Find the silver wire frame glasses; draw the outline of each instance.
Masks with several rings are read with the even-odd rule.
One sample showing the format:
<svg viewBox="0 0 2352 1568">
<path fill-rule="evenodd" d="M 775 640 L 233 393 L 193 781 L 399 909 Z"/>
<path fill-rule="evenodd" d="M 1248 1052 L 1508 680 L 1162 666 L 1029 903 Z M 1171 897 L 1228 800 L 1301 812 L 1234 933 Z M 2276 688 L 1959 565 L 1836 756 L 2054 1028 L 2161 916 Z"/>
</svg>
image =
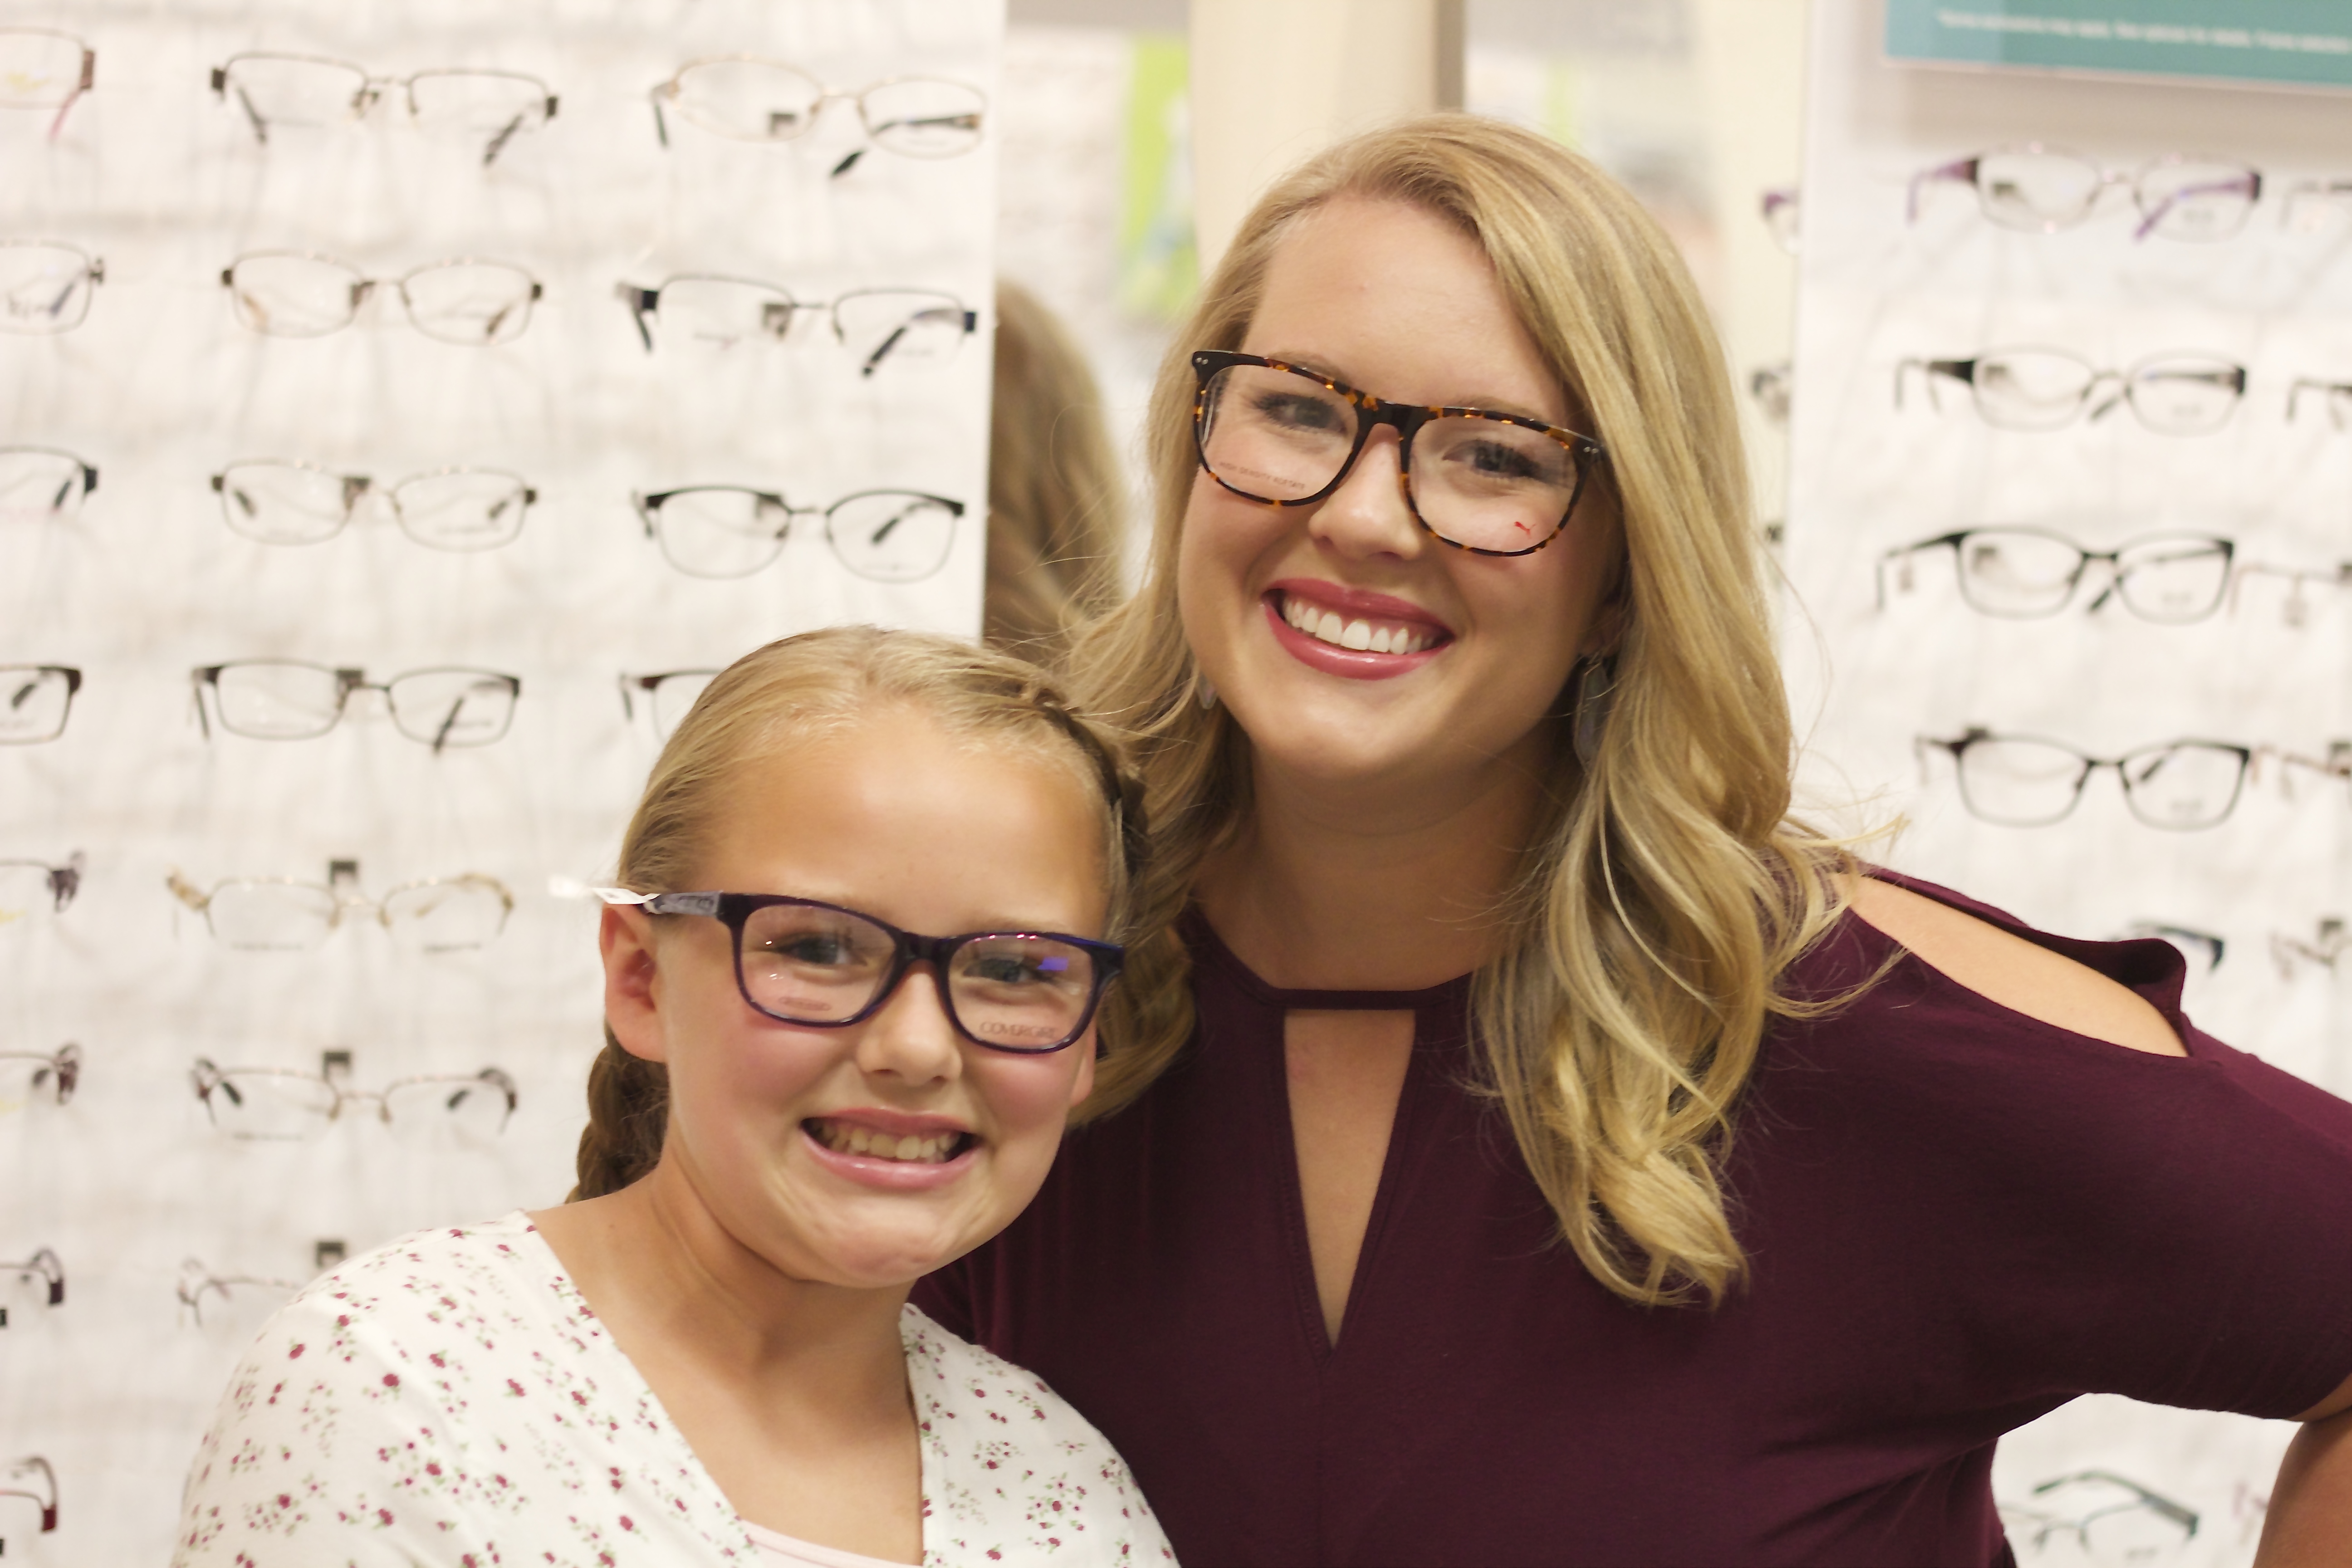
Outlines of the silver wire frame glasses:
<svg viewBox="0 0 2352 1568">
<path fill-rule="evenodd" d="M 66 1295 L 66 1279 L 61 1262 L 53 1249 L 44 1247 L 22 1263 L 0 1263 L 0 1278 L 14 1278 L 20 1300 L 26 1297 L 53 1309 L 63 1304 Z M 8 1305 L 0 1304 L 0 1329 L 9 1326 Z"/>
<path fill-rule="evenodd" d="M 332 1050 L 322 1053 L 320 1071 L 315 1074 L 274 1068 L 219 1068 L 208 1058 L 198 1058 L 190 1074 L 194 1089 L 215 1128 L 239 1141 L 288 1142 L 310 1138 L 341 1117 L 346 1107 L 373 1102 L 378 1122 L 395 1130 L 431 1133 L 446 1131 L 485 1141 L 503 1131 L 519 1101 L 514 1079 L 501 1068 L 488 1066 L 471 1075 L 421 1075 L 394 1081 L 377 1090 L 349 1088 L 352 1052 Z"/>
<path fill-rule="evenodd" d="M 820 519 L 824 535 L 840 563 L 863 578 L 887 583 L 916 582 L 936 572 L 947 557 L 963 502 L 920 492 L 887 490 L 857 491 L 822 509 L 794 507 L 780 494 L 735 486 L 692 486 L 663 492 L 633 494 L 632 500 L 648 536 L 657 539 L 664 555 L 681 573 L 720 580 L 749 575 L 778 559 L 795 518 Z"/>
<path fill-rule="evenodd" d="M 887 362 L 896 364 L 939 364 L 950 360 L 977 328 L 978 314 L 950 294 L 916 289 L 866 289 L 851 291 L 830 302 L 801 301 L 780 285 L 712 275 L 677 275 L 651 289 L 623 281 L 614 292 L 630 311 L 646 352 L 655 350 L 654 323 L 688 342 L 726 349 L 746 342 L 783 342 L 802 315 L 822 315 L 829 321 L 835 340 L 859 362 L 861 376 L 871 376 Z"/>
<path fill-rule="evenodd" d="M 371 899 L 360 889 L 357 860 L 331 860 L 325 885 L 291 879 L 231 879 L 202 890 L 175 869 L 167 875 L 166 886 L 184 905 L 205 917 L 210 934 L 230 948 L 251 952 L 313 951 L 346 921 L 372 918 L 403 948 L 429 954 L 480 949 L 501 933 L 515 904 L 511 892 L 495 878 L 476 872 L 413 880 L 394 887 L 380 899 Z"/>
<path fill-rule="evenodd" d="M 2116 771 L 2131 815 L 2147 826 L 2176 831 L 2200 830 L 2220 825 L 2232 811 L 2255 757 L 2252 749 L 2229 742 L 2188 738 L 2145 746 L 2114 758 L 2095 758 L 2062 742 L 2040 737 L 1996 733 L 1978 725 L 1951 739 L 1920 736 L 1914 742 L 1924 766 L 1927 751 L 1941 750 L 1954 758 L 1963 802 L 1972 815 L 1987 822 L 2008 826 L 2040 826 L 2057 823 L 2074 811 L 2093 772 L 2107 767 Z"/>
<path fill-rule="evenodd" d="M 358 121 L 393 88 L 401 92 L 412 122 L 423 131 L 480 142 L 482 165 L 490 166 L 517 134 L 541 127 L 557 113 L 558 98 L 542 80 L 520 72 L 456 68 L 429 69 L 404 78 L 375 78 L 358 66 L 331 58 L 268 52 L 238 53 L 211 73 L 211 89 L 225 102 L 234 97 L 260 144 L 268 145 L 273 126 L 315 128 Z"/>
<path fill-rule="evenodd" d="M 638 696 L 644 699 L 656 737 L 666 741 L 719 671 L 714 668 L 645 674 L 622 673 L 618 681 L 625 719 L 634 721 Z"/>
<path fill-rule="evenodd" d="M 228 527 L 241 535 L 268 544 L 297 545 L 324 542 L 344 530 L 370 495 L 382 496 L 401 531 L 415 542 L 436 549 L 461 552 L 499 548 L 517 538 L 538 492 L 518 476 L 499 470 L 450 468 L 411 476 L 387 486 L 378 486 L 370 476 L 338 474 L 305 462 L 247 461 L 232 464 L 211 479 Z"/>
<path fill-rule="evenodd" d="M 414 327 L 437 341 L 470 347 L 502 345 L 519 339 L 529 326 L 534 303 L 543 296 L 543 286 L 521 268 L 492 260 L 461 258 L 426 263 L 392 280 L 371 279 L 337 258 L 309 252 L 259 251 L 238 256 L 220 275 L 239 323 L 270 337 L 321 337 L 352 325 L 362 304 L 382 282 L 392 285 Z"/>
<path fill-rule="evenodd" d="M 340 722 L 354 692 L 383 692 L 395 727 L 407 738 L 431 746 L 434 751 L 489 744 L 502 738 L 509 726 L 521 684 L 519 677 L 463 667 L 439 667 L 408 672 L 383 682 L 370 682 L 363 668 L 327 667 L 297 660 L 251 659 L 194 668 L 190 678 L 200 726 L 209 739 L 213 712 L 228 733 L 262 740 L 300 740 L 324 736 Z"/>
<path fill-rule="evenodd" d="M 1886 606 L 1888 570 L 1894 568 L 1897 588 L 1907 593 L 1913 586 L 1914 563 L 1920 554 L 1948 547 L 1953 552 L 1961 598 L 1979 613 L 2007 618 L 2038 618 L 2056 614 L 2074 598 L 2094 563 L 2106 566 L 2105 582 L 2086 608 L 2095 613 L 2115 598 L 2142 619 L 2168 626 L 2202 621 L 2216 611 L 2231 584 L 2235 544 L 2226 538 L 2192 532 L 2146 534 L 2107 551 L 2089 551 L 2056 532 L 2036 528 L 2002 526 L 1964 529 L 1888 550 L 1877 564 L 1878 607 Z"/>
<path fill-rule="evenodd" d="M 0 1115 L 11 1113 L 41 1100 L 61 1106 L 70 1102 L 78 1086 L 82 1062 L 81 1047 L 69 1041 L 49 1054 L 0 1050 Z"/>
<path fill-rule="evenodd" d="M 1895 406 L 1904 407 L 1905 384 L 1915 370 L 1925 379 L 1931 406 L 1941 408 L 1939 387 L 1947 380 L 1967 385 L 1979 416 L 1997 429 L 2046 431 L 2063 427 L 2085 413 L 2096 421 L 2125 403 L 2147 429 L 2172 436 L 2210 434 L 2224 426 L 2244 394 L 2248 374 L 2243 366 L 2214 355 L 2182 351 L 2148 356 L 2125 371 L 2103 369 L 2067 351 L 2037 346 L 1992 350 L 1969 359 L 1905 358 L 1897 366 Z"/>
<path fill-rule="evenodd" d="M 71 904 L 78 893 L 86 863 L 81 851 L 76 850 L 61 867 L 26 858 L 0 858 L 0 931 L 44 914 L 60 913 Z"/>
<path fill-rule="evenodd" d="M 2033 142 L 1986 152 L 1922 170 L 1911 177 L 1906 195 L 1906 222 L 1917 223 L 1924 195 L 1946 183 L 1970 185 L 1985 218 L 2006 228 L 2048 234 L 2078 225 L 2089 217 L 2102 195 L 2112 187 L 2128 189 L 2142 217 L 2133 237 L 2142 242 L 2151 235 L 2196 243 L 2228 238 L 2242 226 L 2263 190 L 2261 174 L 2242 163 L 2173 153 L 2156 159 L 2132 174 L 2107 170 L 2089 158 Z"/>
<path fill-rule="evenodd" d="M 58 1489 L 54 1473 L 47 1458 L 34 1454 L 11 1460 L 0 1473 L 0 1500 L 17 1499 L 32 1502 L 38 1510 L 38 1533 L 55 1532 L 58 1526 Z M 0 1551 L 5 1551 L 5 1538 L 0 1536 Z"/>
<path fill-rule="evenodd" d="M 940 78 L 890 79 L 852 92 L 830 90 L 814 78 L 789 64 L 744 56 L 692 60 L 649 92 L 661 146 L 671 144 L 665 105 L 705 132 L 733 141 L 765 143 L 790 141 L 807 134 L 827 101 L 853 103 L 868 143 L 899 155 L 929 160 L 957 156 L 975 149 L 982 137 L 987 99 L 976 88 Z M 855 148 L 830 171 L 834 178 L 845 174 L 862 160 L 866 147 Z"/>
</svg>

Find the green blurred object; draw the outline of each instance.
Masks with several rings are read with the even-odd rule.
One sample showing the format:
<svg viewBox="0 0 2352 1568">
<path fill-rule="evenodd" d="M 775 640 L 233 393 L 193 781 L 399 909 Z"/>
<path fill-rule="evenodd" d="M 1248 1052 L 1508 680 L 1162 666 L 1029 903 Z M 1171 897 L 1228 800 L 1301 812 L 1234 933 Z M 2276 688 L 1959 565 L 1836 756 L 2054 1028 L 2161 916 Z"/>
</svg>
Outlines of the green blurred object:
<svg viewBox="0 0 2352 1568">
<path fill-rule="evenodd" d="M 1149 321 L 1173 323 L 1188 310 L 1200 284 L 1195 237 L 1189 109 L 1189 47 L 1181 35 L 1143 35 L 1135 41 L 1127 120 L 1117 295 L 1121 309 Z"/>
</svg>

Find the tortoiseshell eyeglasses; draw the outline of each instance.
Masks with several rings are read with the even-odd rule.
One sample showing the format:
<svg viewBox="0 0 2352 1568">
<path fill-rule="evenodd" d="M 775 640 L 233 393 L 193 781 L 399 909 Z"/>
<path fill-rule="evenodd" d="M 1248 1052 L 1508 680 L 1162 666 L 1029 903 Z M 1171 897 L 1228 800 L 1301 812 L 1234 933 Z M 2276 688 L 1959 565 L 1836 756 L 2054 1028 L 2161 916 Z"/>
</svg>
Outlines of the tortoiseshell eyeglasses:
<svg viewBox="0 0 2352 1568">
<path fill-rule="evenodd" d="M 1408 510 L 1422 529 L 1444 543 L 1479 554 L 1514 557 L 1543 548 L 1564 528 L 1591 471 L 1606 459 L 1605 448 L 1591 437 L 1524 416 L 1470 407 L 1424 405 L 1385 401 L 1297 365 L 1241 353 L 1200 350 L 1191 356 L 1199 384 L 1194 414 L 1196 442 L 1203 469 L 1223 488 L 1247 499 L 1281 507 L 1319 503 L 1339 489 L 1378 426 L 1392 426 L 1399 434 L 1399 478 Z"/>
</svg>

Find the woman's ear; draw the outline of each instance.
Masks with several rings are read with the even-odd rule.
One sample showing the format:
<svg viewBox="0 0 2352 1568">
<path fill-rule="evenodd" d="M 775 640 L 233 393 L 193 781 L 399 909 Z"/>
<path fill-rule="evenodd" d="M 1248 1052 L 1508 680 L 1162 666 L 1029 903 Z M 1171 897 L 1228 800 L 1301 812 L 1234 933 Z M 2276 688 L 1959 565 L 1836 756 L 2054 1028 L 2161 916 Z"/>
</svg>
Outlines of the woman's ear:
<svg viewBox="0 0 2352 1568">
<path fill-rule="evenodd" d="M 605 1022 L 616 1040 L 633 1056 L 652 1062 L 667 1062 L 666 1040 L 660 1016 L 660 979 L 653 944 L 653 919 L 637 907 L 608 905 L 602 911 L 598 942 L 605 976 L 604 997 Z"/>
</svg>

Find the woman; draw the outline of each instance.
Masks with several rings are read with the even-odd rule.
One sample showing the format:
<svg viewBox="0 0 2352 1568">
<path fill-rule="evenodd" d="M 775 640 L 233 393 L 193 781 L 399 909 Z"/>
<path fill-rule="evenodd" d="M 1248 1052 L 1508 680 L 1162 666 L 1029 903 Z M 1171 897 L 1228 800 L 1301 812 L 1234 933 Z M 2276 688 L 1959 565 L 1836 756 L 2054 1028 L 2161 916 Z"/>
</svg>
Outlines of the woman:
<svg viewBox="0 0 2352 1568">
<path fill-rule="evenodd" d="M 1991 1563 L 2009 1560 L 1987 1481 L 1995 1439 L 2086 1389 L 2307 1419 L 2270 1512 L 2271 1561 L 2320 1561 L 2352 1531 L 2352 1110 L 2189 1028 L 2169 949 L 2044 937 L 1959 896 L 1871 872 L 1789 822 L 1790 731 L 1768 633 L 1728 383 L 1704 313 L 1667 241 L 1621 190 L 1544 139 L 1466 117 L 1433 117 L 1338 145 L 1271 190 L 1243 226 L 1162 374 L 1152 407 L 1159 530 L 1144 587 L 1081 641 L 1072 662 L 1094 703 L 1141 734 L 1157 852 L 1137 945 L 1085 1128 L 1022 1220 L 917 1294 L 945 1322 L 1044 1373 L 1125 1451 L 1182 1557 L 1223 1563 Z"/>
<path fill-rule="evenodd" d="M 1091 1075 L 1094 1006 L 1117 972 L 1126 899 L 1142 844 L 1133 798 L 1103 737 L 1021 661 L 918 634 L 859 627 L 805 634 L 751 653 L 713 681 L 667 744 L 627 833 L 602 923 L 607 1046 L 591 1071 L 578 1187 L 566 1206 L 415 1235 L 340 1267 L 279 1311 L 245 1356 L 189 1478 L 175 1564 L 542 1563 L 867 1568 L 1054 1560 L 1106 1566 L 1171 1560 L 1117 1454 L 1049 1389 L 904 1307 L 913 1279 L 993 1234 L 1034 1192 Z"/>
</svg>

